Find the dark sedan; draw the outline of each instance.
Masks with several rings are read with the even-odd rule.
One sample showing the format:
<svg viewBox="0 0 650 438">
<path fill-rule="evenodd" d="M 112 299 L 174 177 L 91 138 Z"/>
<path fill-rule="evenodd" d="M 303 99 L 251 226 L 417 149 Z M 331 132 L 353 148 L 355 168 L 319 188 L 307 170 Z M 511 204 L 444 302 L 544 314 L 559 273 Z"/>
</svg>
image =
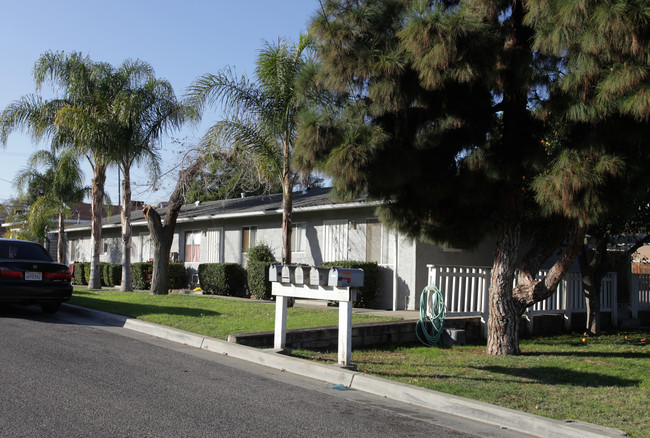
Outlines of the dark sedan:
<svg viewBox="0 0 650 438">
<path fill-rule="evenodd" d="M 45 313 L 55 313 L 60 307 L 61 303 L 68 300 L 72 295 L 71 274 L 67 266 L 54 262 L 43 246 L 32 242 L 10 239 L 0 239 L 0 302 L 5 303 L 28 304 L 39 304 Z"/>
</svg>

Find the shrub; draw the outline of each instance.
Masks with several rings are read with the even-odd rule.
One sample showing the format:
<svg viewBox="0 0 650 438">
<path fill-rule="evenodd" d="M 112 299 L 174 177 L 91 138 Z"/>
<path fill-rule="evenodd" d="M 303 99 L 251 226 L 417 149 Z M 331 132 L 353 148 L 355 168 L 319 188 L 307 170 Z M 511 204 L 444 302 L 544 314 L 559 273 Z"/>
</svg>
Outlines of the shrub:
<svg viewBox="0 0 650 438">
<path fill-rule="evenodd" d="M 270 300 L 272 296 L 271 292 L 272 288 L 272 284 L 269 280 L 269 266 L 276 262 L 271 249 L 264 243 L 249 249 L 248 256 L 247 270 L 248 282 L 248 289 L 251 295 L 258 299 Z"/>
<path fill-rule="evenodd" d="M 104 274 L 107 263 L 101 261 L 98 268 L 100 279 L 100 286 L 107 286 L 105 280 L 105 276 Z M 86 286 L 90 281 L 91 263 L 89 261 L 84 263 L 84 279 Z"/>
<path fill-rule="evenodd" d="M 84 284 L 88 285 L 89 283 L 90 275 L 91 263 L 89 262 L 85 262 L 83 263 L 84 267 Z"/>
<path fill-rule="evenodd" d="M 103 282 L 106 286 L 111 287 L 121 284 L 122 268 L 122 264 L 102 264 L 102 276 Z"/>
<path fill-rule="evenodd" d="M 364 272 L 364 286 L 358 289 L 357 295 L 357 299 L 354 303 L 354 307 L 367 308 L 372 305 L 378 293 L 380 285 L 380 272 L 378 264 L 375 262 L 349 261 L 335 261 L 325 263 L 321 266 L 330 267 L 337 267 L 357 269 L 362 269 Z"/>
<path fill-rule="evenodd" d="M 183 263 L 170 263 L 168 273 L 168 285 L 169 289 L 182 289 L 188 287 L 188 274 Z"/>
<path fill-rule="evenodd" d="M 269 280 L 269 267 L 276 262 L 256 261 L 249 261 L 247 266 L 248 286 L 251 295 L 257 299 L 268 300 L 272 299 L 272 284 Z"/>
<path fill-rule="evenodd" d="M 275 258 L 270 248 L 265 243 L 261 243 L 249 249 L 247 258 L 249 262 L 253 261 L 260 262 L 276 262 Z"/>
<path fill-rule="evenodd" d="M 199 282 L 204 293 L 229 296 L 234 296 L 243 297 L 247 296 L 246 283 L 246 272 L 239 264 L 233 263 L 214 263 L 212 264 L 200 264 L 198 268 Z"/>
<path fill-rule="evenodd" d="M 80 285 L 87 285 L 88 283 L 85 272 L 89 266 L 89 263 L 79 262 L 75 262 L 73 265 L 73 276 L 72 283 Z"/>
<path fill-rule="evenodd" d="M 149 262 L 141 262 L 137 263 L 132 263 L 132 278 L 133 288 L 139 290 L 146 290 L 150 289 L 151 285 L 151 279 L 153 271 L 153 263 Z"/>
</svg>

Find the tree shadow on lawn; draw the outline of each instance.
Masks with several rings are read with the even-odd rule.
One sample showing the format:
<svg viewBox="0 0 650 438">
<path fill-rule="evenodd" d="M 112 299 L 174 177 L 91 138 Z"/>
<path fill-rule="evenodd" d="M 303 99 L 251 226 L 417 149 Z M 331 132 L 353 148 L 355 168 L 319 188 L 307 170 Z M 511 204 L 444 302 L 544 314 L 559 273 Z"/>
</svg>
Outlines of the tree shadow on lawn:
<svg viewBox="0 0 650 438">
<path fill-rule="evenodd" d="M 220 312 L 198 308 L 179 307 L 143 304 L 134 304 L 121 302 L 111 303 L 104 303 L 100 306 L 93 305 L 93 298 L 84 298 L 75 299 L 70 303 L 79 306 L 133 318 L 152 315 L 186 316 L 193 317 L 220 316 Z"/>
<path fill-rule="evenodd" d="M 586 351 L 582 352 L 578 351 L 564 351 L 560 352 L 546 351 L 536 351 L 534 352 L 526 352 L 522 353 L 522 356 L 561 356 L 565 357 L 598 358 L 610 358 L 633 359 L 650 359 L 650 355 L 646 352 L 600 352 Z"/>
<path fill-rule="evenodd" d="M 517 368 L 498 366 L 486 366 L 484 367 L 472 367 L 475 369 L 497 374 L 501 374 L 530 380 L 533 382 L 520 382 L 523 383 L 540 383 L 548 385 L 562 385 L 582 387 L 626 387 L 637 386 L 643 381 L 636 379 L 625 379 L 598 373 L 580 371 L 576 371 L 555 367 L 535 367 Z"/>
</svg>

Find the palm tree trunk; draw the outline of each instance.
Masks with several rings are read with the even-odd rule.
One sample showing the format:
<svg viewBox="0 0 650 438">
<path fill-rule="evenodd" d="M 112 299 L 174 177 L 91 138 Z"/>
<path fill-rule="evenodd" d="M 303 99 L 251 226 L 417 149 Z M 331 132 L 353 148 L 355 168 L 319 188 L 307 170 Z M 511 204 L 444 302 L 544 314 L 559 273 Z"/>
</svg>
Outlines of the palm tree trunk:
<svg viewBox="0 0 650 438">
<path fill-rule="evenodd" d="M 132 291 L 131 259 L 132 237 L 131 214 L 131 196 L 130 173 L 130 166 L 124 162 L 123 168 L 122 195 L 121 225 L 122 227 L 122 271 L 120 291 Z"/>
<path fill-rule="evenodd" d="M 290 154 L 288 141 L 283 141 L 283 169 L 282 178 L 283 196 L 282 205 L 283 209 L 282 228 L 282 263 L 287 265 L 291 263 L 291 244 L 292 222 L 292 195 L 293 191 L 290 167 Z"/>
<path fill-rule="evenodd" d="M 65 247 L 66 241 L 64 233 L 65 233 L 64 216 L 63 212 L 59 212 L 58 223 L 58 229 L 57 252 L 57 261 L 60 263 L 65 263 L 66 255 L 66 249 Z"/>
<path fill-rule="evenodd" d="M 91 289 L 101 289 L 100 257 L 102 240 L 101 239 L 102 230 L 101 226 L 103 210 L 104 187 L 106 176 L 106 165 L 95 164 L 94 175 L 92 182 L 92 202 L 91 211 L 92 215 L 91 230 L 91 236 L 92 256 L 90 270 L 90 275 L 88 287 Z"/>
<path fill-rule="evenodd" d="M 285 177 L 283 184 L 283 200 L 282 204 L 283 208 L 282 231 L 282 239 L 283 243 L 282 250 L 282 264 L 291 264 L 291 244 L 292 222 L 292 188 L 288 177 Z"/>
</svg>

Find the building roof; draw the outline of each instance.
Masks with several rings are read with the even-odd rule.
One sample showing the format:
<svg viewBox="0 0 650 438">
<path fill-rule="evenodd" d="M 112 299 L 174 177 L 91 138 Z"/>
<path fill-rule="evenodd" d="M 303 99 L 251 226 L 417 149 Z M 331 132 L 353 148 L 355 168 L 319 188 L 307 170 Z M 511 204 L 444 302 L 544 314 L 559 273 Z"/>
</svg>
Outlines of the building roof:
<svg viewBox="0 0 650 438">
<path fill-rule="evenodd" d="M 177 223 L 199 220 L 262 216 L 277 214 L 282 214 L 282 194 L 272 194 L 206 202 L 184 205 L 179 213 Z M 346 202 L 335 201 L 332 197 L 330 188 L 317 188 L 293 193 L 293 212 L 324 210 L 361 207 L 379 204 L 367 202 L 366 196 L 362 196 L 352 201 Z M 102 220 L 103 228 L 121 227 L 120 215 L 114 215 Z M 133 210 L 131 216 L 132 225 L 138 225 L 146 222 L 141 209 Z M 67 231 L 87 229 L 91 226 L 87 224 L 79 226 L 68 226 Z M 163 219 L 166 212 L 166 208 L 156 208 Z"/>
</svg>

